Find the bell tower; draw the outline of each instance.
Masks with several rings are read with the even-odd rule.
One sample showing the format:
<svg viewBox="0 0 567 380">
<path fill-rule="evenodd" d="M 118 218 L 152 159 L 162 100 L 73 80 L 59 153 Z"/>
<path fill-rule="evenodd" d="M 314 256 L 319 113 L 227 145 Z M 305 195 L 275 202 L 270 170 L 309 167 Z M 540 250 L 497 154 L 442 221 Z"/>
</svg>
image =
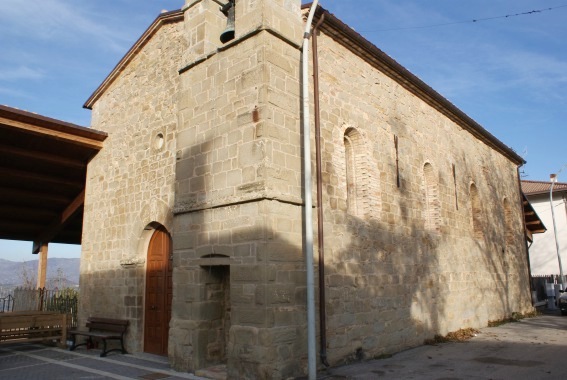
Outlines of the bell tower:
<svg viewBox="0 0 567 380">
<path fill-rule="evenodd" d="M 187 0 L 184 9 L 187 46 L 180 72 L 178 104 L 174 222 L 174 257 L 181 263 L 175 267 L 173 306 L 170 335 L 170 351 L 175 369 L 193 371 L 223 363 L 227 365 L 229 378 L 289 378 L 304 375 L 307 356 L 305 340 L 305 282 L 301 224 L 303 208 L 302 191 L 300 72 L 303 25 L 300 0 Z M 224 273 L 222 280 L 215 273 Z"/>
<path fill-rule="evenodd" d="M 188 56 L 186 60 L 208 54 L 225 44 L 259 30 L 270 30 L 279 34 L 283 37 L 298 44 L 301 42 L 303 30 L 301 19 L 301 0 L 186 0 L 183 9 L 185 13 L 186 32 L 189 45 Z"/>
<path fill-rule="evenodd" d="M 188 64 L 217 50 L 222 44 L 219 38 L 226 25 L 226 18 L 219 9 L 224 4 L 217 0 L 186 0 L 183 9 L 185 13 L 185 32 L 188 44 L 188 48 L 184 56 L 183 62 Z"/>
<path fill-rule="evenodd" d="M 284 37 L 298 44 L 301 43 L 303 32 L 303 24 L 301 21 L 301 0 L 236 0 L 236 36 L 243 36 L 255 30 L 265 29 L 275 31 Z"/>
</svg>

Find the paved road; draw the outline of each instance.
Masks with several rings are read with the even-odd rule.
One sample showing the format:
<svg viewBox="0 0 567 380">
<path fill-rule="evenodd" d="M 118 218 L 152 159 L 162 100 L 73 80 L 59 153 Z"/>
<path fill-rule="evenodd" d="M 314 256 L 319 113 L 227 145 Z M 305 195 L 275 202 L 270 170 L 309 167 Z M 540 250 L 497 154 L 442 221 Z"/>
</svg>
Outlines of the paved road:
<svg viewBox="0 0 567 380">
<path fill-rule="evenodd" d="M 337 379 L 425 379 L 446 380 L 469 379 L 528 379 L 567 380 L 567 317 L 562 317 L 558 313 L 544 315 L 491 328 L 484 328 L 475 338 L 463 343 L 446 343 L 435 346 L 424 346 L 402 352 L 390 358 L 355 364 L 329 370 L 318 377 L 325 380 Z"/>
</svg>

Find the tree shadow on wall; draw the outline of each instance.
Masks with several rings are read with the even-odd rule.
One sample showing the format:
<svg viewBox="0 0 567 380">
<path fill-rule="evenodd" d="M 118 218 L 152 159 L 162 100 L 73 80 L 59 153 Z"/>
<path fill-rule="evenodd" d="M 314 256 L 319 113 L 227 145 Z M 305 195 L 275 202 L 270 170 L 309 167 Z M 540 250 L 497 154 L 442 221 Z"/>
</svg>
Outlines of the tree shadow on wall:
<svg viewBox="0 0 567 380">
<path fill-rule="evenodd" d="M 415 206 L 405 192 L 406 184 L 402 178 L 399 196 L 392 207 L 399 209 L 398 220 L 386 223 L 387 218 L 362 218 L 350 215 L 344 210 L 332 209 L 325 203 L 326 259 L 325 263 L 327 296 L 328 355 L 331 366 L 365 358 L 376 358 L 422 344 L 427 339 L 463 328 L 486 326 L 488 321 L 502 319 L 514 312 L 522 310 L 521 299 L 525 299 L 529 287 L 518 273 L 523 273 L 525 266 L 521 247 L 505 247 L 497 243 L 503 240 L 503 220 L 499 215 L 495 226 L 485 225 L 483 238 L 465 237 L 451 233 L 451 226 L 442 224 L 438 231 L 427 230 L 424 223 L 415 220 Z M 462 201 L 460 213 L 471 213 L 469 204 Z M 492 193 L 485 205 L 497 204 Z M 492 211 L 486 208 L 482 211 L 486 213 Z M 521 236 L 515 240 L 521 243 Z"/>
</svg>

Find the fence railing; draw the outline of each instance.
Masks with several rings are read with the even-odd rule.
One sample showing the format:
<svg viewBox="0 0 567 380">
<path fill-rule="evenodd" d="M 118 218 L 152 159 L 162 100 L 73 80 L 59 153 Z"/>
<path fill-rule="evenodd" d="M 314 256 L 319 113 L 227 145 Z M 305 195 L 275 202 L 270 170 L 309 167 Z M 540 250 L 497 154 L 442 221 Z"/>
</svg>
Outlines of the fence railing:
<svg viewBox="0 0 567 380">
<path fill-rule="evenodd" d="M 14 303 L 14 299 L 12 295 L 8 295 L 8 296 L 0 298 L 0 313 L 8 312 L 13 311 Z"/>
<path fill-rule="evenodd" d="M 70 319 L 68 322 L 68 327 L 77 327 L 78 293 L 74 290 L 65 289 L 61 290 L 56 289 L 52 290 L 44 288 L 35 289 L 29 288 L 15 288 L 12 300 L 12 311 L 53 311 L 70 314 Z"/>
</svg>

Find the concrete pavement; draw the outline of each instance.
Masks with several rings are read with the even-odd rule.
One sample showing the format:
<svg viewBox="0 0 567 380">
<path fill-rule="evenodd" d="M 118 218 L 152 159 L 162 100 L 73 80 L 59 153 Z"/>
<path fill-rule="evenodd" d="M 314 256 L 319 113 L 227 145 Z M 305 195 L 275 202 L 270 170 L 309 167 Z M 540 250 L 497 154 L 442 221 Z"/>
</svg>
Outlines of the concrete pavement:
<svg viewBox="0 0 567 380">
<path fill-rule="evenodd" d="M 481 329 L 480 333 L 470 340 L 462 343 L 445 343 L 434 346 L 424 346 L 399 353 L 390 358 L 353 364 L 328 370 L 319 374 L 318 378 L 327 380 L 336 379 L 434 379 L 438 380 L 461 379 L 530 379 L 562 380 L 567 379 L 567 317 L 563 317 L 557 312 L 494 327 Z"/>
<path fill-rule="evenodd" d="M 197 380 L 202 378 L 186 373 L 180 373 L 171 370 L 166 358 L 153 355 L 124 355 L 117 353 L 112 353 L 104 358 L 99 357 L 100 350 L 94 350 L 78 349 L 72 352 L 58 348 L 45 346 L 38 344 L 13 344 L 0 347 L 0 380 L 73 380 L 78 379 L 101 380 L 125 380 L 138 379 L 155 380 L 159 379 L 178 380 Z"/>
<path fill-rule="evenodd" d="M 567 379 L 567 317 L 563 317 L 558 312 L 490 328 L 483 328 L 475 338 L 463 343 L 445 343 L 434 346 L 424 346 L 399 353 L 390 358 L 357 363 L 320 372 L 318 378 L 327 380 L 352 379 L 433 379 L 437 380 L 476 379 L 541 379 L 552 380 Z M 0 346 L 0 379 L 12 380 L 107 379 L 125 380 L 130 379 L 154 379 L 189 380 L 204 379 L 193 375 L 171 371 L 166 358 L 150 355 L 130 355 L 112 354 L 105 358 L 98 357 L 100 350 L 79 350 L 71 352 L 57 348 L 33 344 Z"/>
</svg>

